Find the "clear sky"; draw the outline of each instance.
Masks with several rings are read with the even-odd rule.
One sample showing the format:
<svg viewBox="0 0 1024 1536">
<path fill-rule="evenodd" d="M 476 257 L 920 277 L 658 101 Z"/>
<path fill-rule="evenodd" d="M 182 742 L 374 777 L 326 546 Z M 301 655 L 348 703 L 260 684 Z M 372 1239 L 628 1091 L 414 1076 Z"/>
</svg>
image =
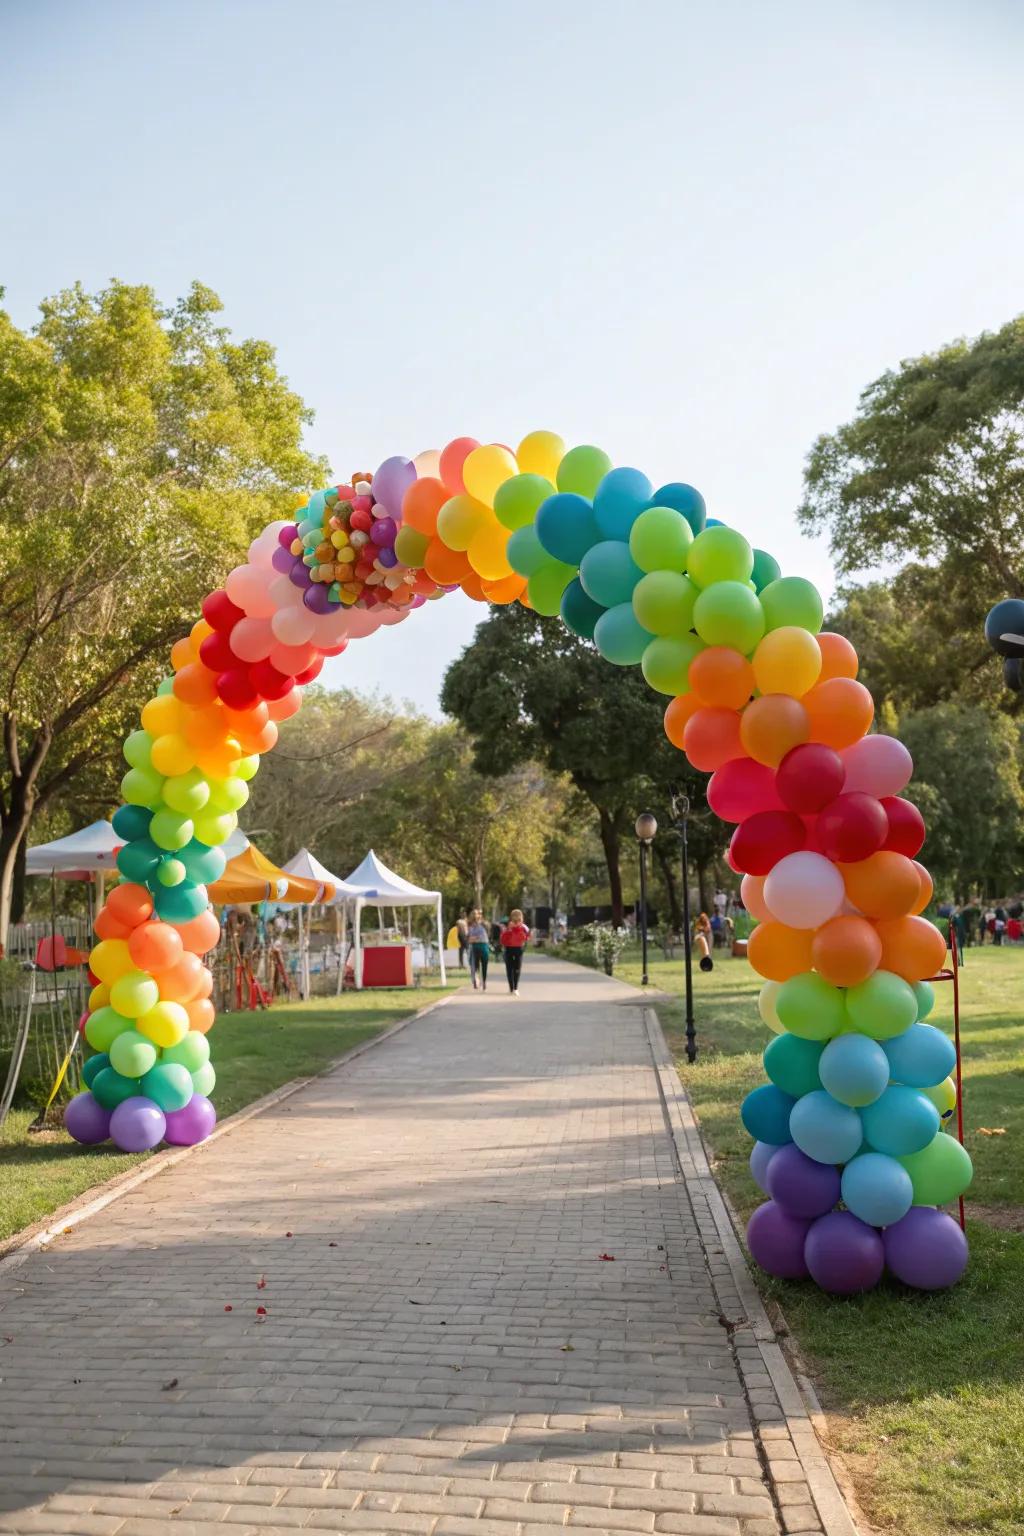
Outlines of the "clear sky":
<svg viewBox="0 0 1024 1536">
<path fill-rule="evenodd" d="M 604 447 L 616 461 L 701 487 L 713 512 L 780 557 L 784 569 L 832 586 L 827 554 L 793 526 L 804 457 L 815 435 L 851 417 L 860 389 L 886 367 L 957 336 L 997 326 L 1023 308 L 1024 199 L 1021 195 L 1024 10 L 1015 0 L 718 0 L 360 0 L 0 0 L 0 277 L 16 320 L 31 324 L 38 299 L 77 279 L 94 288 L 113 276 L 149 283 L 169 301 L 198 277 L 221 293 L 233 329 L 271 339 L 290 381 L 318 413 L 309 441 L 343 473 L 465 434 L 511 442 L 537 426 Z M 434 711 L 440 678 L 484 611 L 456 594 L 334 660 L 325 679 L 385 691 Z"/>
</svg>

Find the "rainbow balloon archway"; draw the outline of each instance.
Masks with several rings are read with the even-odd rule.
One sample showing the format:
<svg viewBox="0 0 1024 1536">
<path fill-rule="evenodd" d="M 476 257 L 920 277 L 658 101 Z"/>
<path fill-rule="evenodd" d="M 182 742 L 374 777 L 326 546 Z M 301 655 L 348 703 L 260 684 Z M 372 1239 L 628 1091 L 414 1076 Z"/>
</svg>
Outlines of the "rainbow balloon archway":
<svg viewBox="0 0 1024 1536">
<path fill-rule="evenodd" d="M 412 460 L 393 456 L 375 472 L 313 494 L 291 522 L 269 525 L 171 654 L 172 669 L 125 744 L 124 804 L 114 816 L 122 878 L 97 918 L 86 1038 L 97 1054 L 86 1063 L 87 1090 L 69 1104 L 65 1123 L 76 1140 L 135 1149 L 202 1142 L 216 1123 L 209 1049 L 212 979 L 202 960 L 220 935 L 205 889 L 224 869 L 223 844 L 234 829 L 252 778 L 326 657 L 457 588 L 492 605 L 518 601 L 562 621 L 615 665 L 640 665 L 649 685 L 666 696 L 665 732 L 698 770 L 710 773 L 709 806 L 735 829 L 728 854 L 756 926 L 748 957 L 763 981 L 758 1007 L 771 1036 L 763 1056 L 769 1081 L 746 1096 L 740 1114 L 754 1141 L 751 1170 L 769 1199 L 752 1216 L 747 1235 L 753 1257 L 772 1275 L 812 1278 L 835 1293 L 867 1289 L 889 1271 L 923 1289 L 953 1284 L 967 1261 L 961 1228 L 939 1208 L 968 1187 L 971 1160 L 942 1124 L 954 1107 L 952 1044 L 925 1020 L 935 998 L 927 981 L 945 963 L 944 939 L 923 916 L 933 884 L 916 857 L 925 836 L 920 812 L 902 794 L 912 771 L 908 752 L 896 739 L 869 733 L 874 709 L 849 641 L 821 631 L 823 607 L 816 589 L 707 514 L 702 496 L 683 481 L 659 487 L 589 445 L 566 450 L 554 433 L 533 432 L 515 449 L 464 438 Z"/>
</svg>

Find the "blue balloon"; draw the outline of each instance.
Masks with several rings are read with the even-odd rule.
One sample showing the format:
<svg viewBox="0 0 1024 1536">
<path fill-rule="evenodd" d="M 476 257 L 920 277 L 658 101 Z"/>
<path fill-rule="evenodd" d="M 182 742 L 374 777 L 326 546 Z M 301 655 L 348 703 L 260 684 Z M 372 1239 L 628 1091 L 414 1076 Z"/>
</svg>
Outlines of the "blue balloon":
<svg viewBox="0 0 1024 1536">
<path fill-rule="evenodd" d="M 593 638 L 598 651 L 604 659 L 614 664 L 622 666 L 639 664 L 647 647 L 654 636 L 640 625 L 634 614 L 631 602 L 623 602 L 607 610 L 598 620 L 595 626 Z"/>
<path fill-rule="evenodd" d="M 666 506 L 672 507 L 686 517 L 695 535 L 703 530 L 707 522 L 705 501 L 702 495 L 691 485 L 680 482 L 672 482 L 660 487 L 651 499 L 651 505 Z"/>
<path fill-rule="evenodd" d="M 558 493 L 547 498 L 539 507 L 534 525 L 538 539 L 547 553 L 561 562 L 578 567 L 587 551 L 602 538 L 596 522 L 592 505 L 587 499 L 574 493 Z"/>
<path fill-rule="evenodd" d="M 856 1110 L 840 1103 L 824 1090 L 817 1090 L 803 1096 L 795 1105 L 790 1116 L 790 1130 L 792 1139 L 806 1155 L 820 1162 L 835 1164 L 848 1162 L 855 1156 L 863 1140 L 861 1118 Z"/>
<path fill-rule="evenodd" d="M 915 1088 L 935 1087 L 955 1070 L 956 1058 L 955 1047 L 945 1034 L 929 1024 L 917 1022 L 902 1034 L 885 1041 L 882 1048 L 888 1060 L 891 1078 L 896 1083 Z"/>
<path fill-rule="evenodd" d="M 790 1116 L 797 1101 L 772 1084 L 764 1084 L 749 1092 L 741 1104 L 741 1120 L 749 1134 L 759 1141 L 769 1143 L 776 1147 L 789 1143 L 793 1138 L 790 1132 Z"/>
<path fill-rule="evenodd" d="M 608 610 L 588 596 L 578 578 L 574 578 L 568 585 L 563 593 L 560 606 L 560 611 L 563 622 L 572 632 L 585 639 L 592 639 L 597 621 Z"/>
<path fill-rule="evenodd" d="M 587 595 L 607 609 L 631 600 L 633 589 L 644 574 L 632 559 L 628 544 L 614 540 L 606 540 L 595 545 L 585 554 L 580 565 L 580 580 Z"/>
<path fill-rule="evenodd" d="M 535 574 L 550 558 L 539 539 L 534 525 L 526 525 L 513 531 L 506 547 L 506 556 L 514 571 L 527 578 Z"/>
<path fill-rule="evenodd" d="M 925 1148 L 939 1131 L 940 1117 L 934 1104 L 914 1088 L 898 1085 L 888 1088 L 879 1099 L 860 1112 L 865 1137 L 873 1149 L 893 1157 L 908 1156 Z"/>
<path fill-rule="evenodd" d="M 621 467 L 609 471 L 602 480 L 594 495 L 594 514 L 602 537 L 611 540 L 627 540 L 633 523 L 641 511 L 651 504 L 652 486 L 650 480 L 637 469 Z"/>
<path fill-rule="evenodd" d="M 758 1187 L 766 1194 L 768 1193 L 767 1178 L 768 1165 L 779 1148 L 771 1143 L 757 1141 L 751 1151 L 749 1161 L 751 1175 Z"/>
<path fill-rule="evenodd" d="M 865 1035 L 850 1033 L 837 1036 L 829 1042 L 822 1053 L 818 1067 L 821 1084 L 839 1103 L 856 1108 L 870 1104 L 879 1098 L 888 1085 L 890 1073 L 886 1054 L 879 1044 Z"/>
<path fill-rule="evenodd" d="M 114 813 L 111 819 L 115 834 L 126 843 L 148 837 L 149 826 L 154 813 L 149 809 L 141 806 L 125 804 L 119 807 Z"/>
<path fill-rule="evenodd" d="M 902 1219 L 913 1203 L 913 1188 L 911 1179 L 905 1168 L 893 1158 L 878 1152 L 867 1152 L 859 1155 L 847 1164 L 842 1176 L 841 1187 L 842 1198 L 848 1209 L 861 1220 L 874 1227 L 886 1227 Z"/>
</svg>

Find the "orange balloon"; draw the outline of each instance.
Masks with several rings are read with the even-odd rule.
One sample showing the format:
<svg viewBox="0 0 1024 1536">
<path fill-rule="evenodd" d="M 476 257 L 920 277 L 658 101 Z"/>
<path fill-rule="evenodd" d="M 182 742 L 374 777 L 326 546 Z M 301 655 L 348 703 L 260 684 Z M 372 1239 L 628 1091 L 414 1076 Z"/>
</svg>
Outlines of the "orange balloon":
<svg viewBox="0 0 1024 1536">
<path fill-rule="evenodd" d="M 866 859 L 849 864 L 839 864 L 849 900 L 866 917 L 877 920 L 893 919 L 911 913 L 919 898 L 921 887 L 920 878 L 912 860 L 897 852 L 882 849 Z"/>
<path fill-rule="evenodd" d="M 196 765 L 206 778 L 225 779 L 234 775 L 242 754 L 240 745 L 235 737 L 228 737 L 221 745 L 196 750 Z"/>
<path fill-rule="evenodd" d="M 202 994 L 203 979 L 209 974 L 198 955 L 184 949 L 171 967 L 153 973 L 158 986 L 162 1000 L 186 1004 Z"/>
<path fill-rule="evenodd" d="M 902 977 L 909 982 L 916 982 L 933 976 L 945 966 L 947 943 L 933 923 L 917 915 L 906 915 L 877 923 L 877 929 L 882 948 L 882 967 Z"/>
<path fill-rule="evenodd" d="M 148 889 L 140 884 L 125 882 L 113 888 L 107 896 L 103 910 L 111 914 L 116 921 L 131 929 L 146 921 L 153 913 L 153 898 Z"/>
<path fill-rule="evenodd" d="M 238 744 L 241 748 L 243 755 L 264 754 L 272 750 L 278 740 L 278 729 L 276 723 L 267 716 L 265 723 L 257 728 L 235 733 Z"/>
<path fill-rule="evenodd" d="M 440 586 L 445 586 L 460 583 L 466 575 L 471 574 L 471 567 L 465 553 L 449 549 L 438 536 L 433 536 L 424 556 L 424 568 L 430 578 Z"/>
<path fill-rule="evenodd" d="M 796 930 L 776 921 L 760 923 L 752 932 L 748 941 L 747 957 L 751 966 L 761 975 L 770 980 L 782 982 L 812 969 L 812 934 L 810 930 Z"/>
<path fill-rule="evenodd" d="M 812 961 L 815 970 L 835 987 L 854 987 L 867 979 L 878 967 L 882 959 L 882 943 L 873 924 L 863 917 L 841 915 L 830 920 L 815 932 L 812 941 Z"/>
<path fill-rule="evenodd" d="M 217 698 L 216 675 L 200 661 L 194 661 L 177 672 L 173 682 L 174 695 L 183 702 L 195 706 L 202 707 L 212 704 Z"/>
<path fill-rule="evenodd" d="M 823 682 L 836 677 L 855 679 L 859 669 L 859 663 L 856 651 L 851 642 L 843 636 L 832 632 L 821 632 L 816 637 L 821 654 L 822 664 L 818 682 Z"/>
<path fill-rule="evenodd" d="M 203 618 L 199 618 L 192 627 L 189 638 L 197 655 L 202 642 L 205 638 L 214 632 L 212 626 Z"/>
<path fill-rule="evenodd" d="M 740 724 L 740 737 L 745 751 L 759 763 L 775 768 L 789 751 L 808 740 L 810 728 L 808 713 L 801 701 L 784 694 L 769 694 L 753 700 L 742 713 Z"/>
<path fill-rule="evenodd" d="M 128 941 L 129 952 L 133 961 L 140 971 L 153 973 L 168 970 L 182 955 L 183 949 L 180 937 L 176 929 L 168 923 L 159 921 L 142 923 L 133 931 Z"/>
<path fill-rule="evenodd" d="M 275 700 L 266 701 L 269 718 L 277 724 L 291 717 L 298 712 L 301 706 L 301 689 L 296 686 L 280 698 Z"/>
<path fill-rule="evenodd" d="M 738 710 L 749 702 L 755 687 L 753 670 L 749 661 L 739 651 L 723 646 L 710 646 L 699 653 L 690 664 L 688 675 L 689 687 L 703 705 Z"/>
<path fill-rule="evenodd" d="M 415 481 L 406 492 L 402 504 L 402 524 L 432 539 L 436 532 L 438 511 L 451 496 L 440 480 L 432 477 L 424 477 Z"/>
<path fill-rule="evenodd" d="M 200 956 L 204 955 L 216 945 L 220 936 L 220 925 L 214 913 L 209 910 L 183 924 L 175 924 L 185 950 Z"/>
<path fill-rule="evenodd" d="M 105 905 L 96 916 L 93 927 L 96 935 L 100 940 L 117 939 L 127 939 L 134 928 L 118 920 L 110 909 L 109 905 Z"/>
<path fill-rule="evenodd" d="M 196 998 L 205 998 L 212 995 L 214 980 L 212 971 L 205 966 L 201 961 L 202 972 L 195 995 Z"/>
<path fill-rule="evenodd" d="M 206 998 L 192 1000 L 186 1006 L 191 1030 L 204 1034 L 209 1031 L 215 1021 L 215 1010 L 212 1003 Z"/>
<path fill-rule="evenodd" d="M 235 709 L 225 706 L 223 716 L 230 733 L 239 736 L 242 731 L 248 732 L 261 729 L 270 719 L 267 701 L 259 700 L 243 709 Z"/>
<path fill-rule="evenodd" d="M 185 709 L 182 731 L 190 746 L 203 749 L 220 746 L 225 742 L 229 734 L 223 707 L 218 704 L 202 708 L 190 707 Z"/>
<path fill-rule="evenodd" d="M 934 887 L 930 874 L 923 864 L 916 860 L 912 860 L 921 882 L 921 890 L 916 904 L 912 909 L 912 915 L 917 915 L 923 912 L 932 898 Z"/>
<path fill-rule="evenodd" d="M 692 766 L 701 772 L 714 772 L 726 762 L 746 755 L 740 736 L 740 716 L 734 709 L 707 707 L 700 707 L 692 714 L 683 731 L 683 748 Z"/>
<path fill-rule="evenodd" d="M 868 732 L 874 715 L 874 705 L 870 693 L 861 683 L 846 677 L 836 677 L 819 683 L 804 696 L 802 701 L 810 718 L 810 740 L 840 749 L 850 746 Z"/>
<path fill-rule="evenodd" d="M 432 595 L 437 589 L 437 585 L 429 575 L 423 570 L 418 570 L 413 574 L 412 589 L 414 593 L 426 596 Z"/>
<path fill-rule="evenodd" d="M 175 642 L 171 651 L 171 664 L 176 672 L 196 661 L 196 654 L 189 636 Z"/>
<path fill-rule="evenodd" d="M 460 585 L 463 591 L 474 601 L 485 602 L 486 598 L 482 578 L 475 572 L 471 570 L 460 579 Z"/>
<path fill-rule="evenodd" d="M 491 581 L 486 580 L 482 582 L 484 594 L 488 601 L 496 605 L 502 606 L 510 604 L 520 597 L 526 587 L 526 579 L 516 573 L 512 575 Z"/>
<path fill-rule="evenodd" d="M 746 910 L 759 922 L 770 922 L 775 920 L 765 902 L 763 892 L 766 877 L 745 874 L 742 879 L 740 889 L 741 900 Z"/>
<path fill-rule="evenodd" d="M 686 725 L 691 717 L 702 707 L 696 696 L 690 693 L 674 697 L 667 705 L 664 716 L 664 727 L 666 735 L 672 744 L 681 750 L 684 750 L 684 734 Z"/>
</svg>

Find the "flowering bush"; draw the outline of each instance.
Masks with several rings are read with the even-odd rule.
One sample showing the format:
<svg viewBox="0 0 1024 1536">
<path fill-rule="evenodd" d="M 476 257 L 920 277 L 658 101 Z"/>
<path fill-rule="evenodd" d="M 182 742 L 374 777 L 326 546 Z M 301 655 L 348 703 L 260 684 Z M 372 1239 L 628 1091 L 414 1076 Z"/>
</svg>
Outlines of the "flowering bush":
<svg viewBox="0 0 1024 1536">
<path fill-rule="evenodd" d="M 609 924 L 593 923 L 586 926 L 582 931 L 591 942 L 596 964 L 609 976 L 613 974 L 615 966 L 628 940 L 628 933 L 625 927 L 616 928 Z"/>
</svg>

